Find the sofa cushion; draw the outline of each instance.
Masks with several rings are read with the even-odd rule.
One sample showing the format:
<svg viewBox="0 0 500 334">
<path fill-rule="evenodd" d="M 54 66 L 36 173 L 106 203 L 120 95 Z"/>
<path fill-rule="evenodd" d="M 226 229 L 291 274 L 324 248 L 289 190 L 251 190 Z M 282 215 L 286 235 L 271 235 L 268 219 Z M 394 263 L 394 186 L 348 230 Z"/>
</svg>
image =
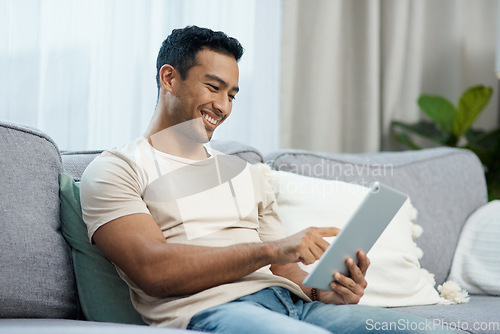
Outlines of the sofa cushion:
<svg viewBox="0 0 500 334">
<path fill-rule="evenodd" d="M 461 234 L 452 265 L 450 279 L 455 281 L 472 294 L 488 294 L 500 296 L 500 262 L 498 258 L 500 251 L 500 200 L 494 200 L 481 207 L 477 210 L 468 218 Z"/>
<path fill-rule="evenodd" d="M 413 204 L 419 213 L 416 223 L 422 226 L 425 232 L 418 242 L 424 253 L 421 263 L 422 267 L 435 274 L 436 282 L 441 285 L 448 275 L 459 235 L 466 218 L 477 208 L 487 202 L 487 194 L 483 168 L 478 158 L 470 150 L 447 148 L 436 148 L 417 151 L 372 153 L 366 154 L 340 154 L 316 153 L 300 150 L 282 150 L 265 157 L 273 169 L 297 173 L 302 175 L 333 179 L 365 185 L 379 181 L 409 194 Z"/>
<path fill-rule="evenodd" d="M 468 304 L 444 305 L 418 306 L 395 308 L 398 311 L 424 317 L 428 319 L 434 319 L 433 323 L 443 324 L 443 329 L 451 329 L 458 333 L 488 334 L 500 333 L 500 304 L 497 297 L 491 296 L 486 296 L 472 295 Z"/>
<path fill-rule="evenodd" d="M 59 214 L 59 187 L 58 178 L 61 171 L 61 160 L 58 149 L 51 139 L 38 131 L 8 123 L 0 122 L 0 227 L 1 231 L 0 236 L 0 318 L 32 318 L 36 317 L 49 318 L 77 318 L 77 301 L 75 283 L 72 268 L 69 248 L 59 231 L 60 227 Z"/>
<path fill-rule="evenodd" d="M 0 319 L 0 333 L 13 334 L 167 334 L 196 333 L 193 331 L 187 331 L 179 329 L 148 326 L 142 326 L 126 324 L 115 324 L 98 322 L 74 320 L 52 319 Z"/>
<path fill-rule="evenodd" d="M 101 252 L 97 247 L 88 243 L 87 228 L 82 218 L 79 190 L 79 186 L 70 175 L 60 174 L 61 221 L 61 231 L 72 249 L 73 262 L 81 308 L 86 319 L 93 321 L 138 324 L 145 324 L 141 317 L 133 307 L 131 301 L 127 284 L 119 277 L 114 266 Z"/>
</svg>

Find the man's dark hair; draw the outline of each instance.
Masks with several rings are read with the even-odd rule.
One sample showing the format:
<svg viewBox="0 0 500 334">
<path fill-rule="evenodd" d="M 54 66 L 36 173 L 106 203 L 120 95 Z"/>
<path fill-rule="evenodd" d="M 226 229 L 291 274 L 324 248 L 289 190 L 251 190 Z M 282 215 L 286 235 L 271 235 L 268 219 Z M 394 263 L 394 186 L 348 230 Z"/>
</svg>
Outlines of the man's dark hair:
<svg viewBox="0 0 500 334">
<path fill-rule="evenodd" d="M 206 28 L 202 28 L 195 26 L 188 26 L 182 29 L 174 29 L 170 35 L 164 40 L 158 54 L 156 66 L 157 70 L 156 80 L 159 91 L 161 85 L 159 75 L 161 67 L 166 64 L 173 66 L 180 74 L 183 80 L 186 78 L 188 70 L 197 63 L 196 55 L 201 49 L 205 48 L 234 57 L 238 62 L 243 54 L 243 48 L 237 39 L 228 36 L 224 33 L 220 31 L 216 32 Z"/>
</svg>

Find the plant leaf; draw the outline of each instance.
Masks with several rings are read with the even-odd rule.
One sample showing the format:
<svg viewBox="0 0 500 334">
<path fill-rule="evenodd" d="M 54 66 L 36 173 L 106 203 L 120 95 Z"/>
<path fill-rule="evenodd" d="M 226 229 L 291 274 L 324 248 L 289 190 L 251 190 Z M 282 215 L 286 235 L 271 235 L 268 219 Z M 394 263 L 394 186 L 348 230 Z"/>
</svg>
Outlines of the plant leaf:
<svg viewBox="0 0 500 334">
<path fill-rule="evenodd" d="M 404 133 L 398 132 L 400 133 L 395 133 L 395 136 L 396 140 L 404 144 L 414 150 L 418 150 L 422 148 L 416 144 L 406 133 Z"/>
<path fill-rule="evenodd" d="M 483 164 L 489 169 L 496 169 L 496 165 L 499 165 L 500 157 L 500 127 L 488 132 L 480 130 L 469 130 L 467 134 L 467 138 L 469 139 L 469 143 L 465 148 L 469 149 L 475 153 L 479 157 Z"/>
<path fill-rule="evenodd" d="M 479 130 L 471 129 L 465 135 L 469 144 L 470 145 L 474 145 L 491 146 L 500 145 L 500 128 L 496 128 L 488 131 L 483 130 Z"/>
<path fill-rule="evenodd" d="M 394 121 L 391 124 L 392 129 L 399 128 L 403 130 L 420 136 L 441 144 L 445 144 L 448 140 L 448 136 L 439 130 L 432 122 L 423 120 L 416 123 L 411 124 L 402 122 Z"/>
<path fill-rule="evenodd" d="M 422 110 L 430 119 L 436 123 L 441 130 L 447 134 L 451 134 L 453 130 L 455 114 L 457 113 L 456 109 L 451 102 L 444 98 L 444 97 L 432 95 L 424 95 L 419 96 L 418 105 Z"/>
<path fill-rule="evenodd" d="M 458 110 L 455 116 L 453 124 L 453 133 L 458 139 L 467 132 L 479 115 L 488 103 L 492 95 L 493 88 L 480 85 L 469 88 L 465 91 L 460 98 L 459 103 Z"/>
</svg>

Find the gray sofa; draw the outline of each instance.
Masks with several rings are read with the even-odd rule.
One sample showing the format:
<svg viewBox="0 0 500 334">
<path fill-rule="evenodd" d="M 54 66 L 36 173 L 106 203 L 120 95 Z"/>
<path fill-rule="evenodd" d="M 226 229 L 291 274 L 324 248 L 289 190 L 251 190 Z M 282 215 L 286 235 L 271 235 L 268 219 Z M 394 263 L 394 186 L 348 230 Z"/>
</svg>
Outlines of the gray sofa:
<svg viewBox="0 0 500 334">
<path fill-rule="evenodd" d="M 79 303 L 70 247 L 61 234 L 60 225 L 59 174 L 64 171 L 78 181 L 87 164 L 100 152 L 60 152 L 54 142 L 45 134 L 37 130 L 14 124 L 0 122 L 0 296 L 0 333 L 127 333 L 180 332 L 174 329 L 161 329 L 136 325 L 95 322 L 84 319 Z M 265 157 L 256 149 L 234 142 L 213 142 L 213 147 L 227 154 L 235 155 L 252 163 L 267 162 L 272 168 L 317 177 L 336 179 L 357 183 L 377 180 L 408 193 L 419 212 L 417 223 L 423 226 L 425 232 L 418 242 L 425 255 L 421 261 L 422 266 L 435 274 L 437 284 L 443 283 L 447 278 L 461 230 L 468 216 L 487 201 L 486 188 L 482 166 L 476 156 L 465 150 L 441 148 L 407 152 L 387 152 L 367 154 L 326 154 L 297 150 L 280 150 Z M 438 305 L 398 308 L 404 312 L 412 313 L 454 324 L 460 321 L 461 327 L 457 332 L 466 333 L 498 332 L 498 328 L 491 330 L 476 328 L 475 323 L 500 323 L 500 297 L 475 294 L 466 305 Z M 325 166 L 337 166 L 336 171 L 353 164 L 362 166 L 391 165 L 391 174 L 373 176 L 366 168 L 356 175 L 344 173 L 327 173 Z"/>
</svg>

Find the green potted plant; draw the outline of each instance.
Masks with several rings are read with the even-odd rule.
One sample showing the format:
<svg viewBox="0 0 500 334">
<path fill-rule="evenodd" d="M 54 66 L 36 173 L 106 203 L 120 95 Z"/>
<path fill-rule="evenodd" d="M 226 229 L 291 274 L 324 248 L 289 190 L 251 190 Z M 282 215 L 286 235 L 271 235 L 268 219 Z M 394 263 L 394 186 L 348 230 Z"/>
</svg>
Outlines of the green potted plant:
<svg viewBox="0 0 500 334">
<path fill-rule="evenodd" d="M 413 124 L 397 121 L 393 121 L 390 126 L 397 140 L 413 149 L 423 148 L 411 138 L 416 135 L 431 141 L 436 145 L 464 148 L 473 151 L 479 158 L 484 166 L 490 200 L 500 198 L 500 127 L 489 131 L 472 128 L 473 123 L 488 104 L 493 92 L 493 88 L 480 85 L 469 88 L 462 94 L 456 107 L 448 100 L 441 96 L 422 94 L 418 100 L 418 105 L 430 120 L 421 120 Z"/>
</svg>

